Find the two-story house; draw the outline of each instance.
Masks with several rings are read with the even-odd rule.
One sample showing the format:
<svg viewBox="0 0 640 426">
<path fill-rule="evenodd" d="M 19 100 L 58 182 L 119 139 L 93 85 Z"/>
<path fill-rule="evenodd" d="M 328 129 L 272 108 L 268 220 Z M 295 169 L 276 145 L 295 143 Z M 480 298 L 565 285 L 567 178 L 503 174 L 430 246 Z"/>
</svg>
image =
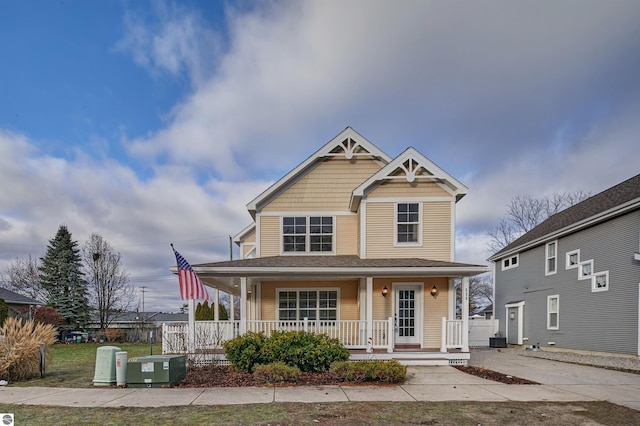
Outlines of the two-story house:
<svg viewBox="0 0 640 426">
<path fill-rule="evenodd" d="M 495 262 L 495 317 L 499 319 L 501 328 L 510 344 L 540 346 L 547 349 L 602 352 L 640 356 L 640 291 L 640 174 L 554 215 L 495 254 L 489 260 Z"/>
<path fill-rule="evenodd" d="M 234 237 L 240 248 L 242 259 L 193 265 L 195 271 L 204 283 L 212 287 L 240 295 L 240 319 L 235 332 L 255 331 L 268 333 L 275 329 L 300 329 L 325 333 L 338 339 L 351 350 L 353 358 L 372 356 L 400 359 L 407 363 L 464 364 L 468 359 L 468 303 L 463 303 L 462 319 L 456 319 L 456 294 L 453 283 L 457 279 L 462 282 L 464 299 L 468 301 L 468 277 L 488 271 L 486 266 L 454 262 L 456 204 L 469 189 L 413 148 L 409 148 L 393 159 L 351 128 L 347 128 L 247 204 L 253 222 Z"/>
</svg>

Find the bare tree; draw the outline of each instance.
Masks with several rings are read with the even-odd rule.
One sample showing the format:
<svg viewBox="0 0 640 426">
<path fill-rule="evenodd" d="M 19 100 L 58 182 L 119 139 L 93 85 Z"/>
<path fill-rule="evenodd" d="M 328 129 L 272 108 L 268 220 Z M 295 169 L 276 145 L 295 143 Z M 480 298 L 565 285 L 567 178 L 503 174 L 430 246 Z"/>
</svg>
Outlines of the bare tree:
<svg viewBox="0 0 640 426">
<path fill-rule="evenodd" d="M 48 301 L 49 297 L 48 291 L 42 287 L 39 276 L 41 263 L 39 258 L 30 256 L 23 258 L 18 258 L 8 266 L 4 275 L 5 287 L 10 290 L 36 300 L 44 302 Z"/>
<path fill-rule="evenodd" d="M 489 230 L 487 234 L 489 237 L 488 248 L 490 252 L 494 253 L 500 250 L 551 216 L 588 198 L 590 194 L 582 190 L 578 190 L 572 193 L 554 193 L 551 195 L 536 198 L 529 195 L 518 195 L 513 198 L 507 206 L 507 212 L 500 220 L 497 226 Z"/>
<path fill-rule="evenodd" d="M 134 288 L 129 282 L 128 274 L 122 265 L 120 253 L 115 252 L 107 241 L 101 235 L 93 233 L 84 244 L 81 255 L 85 273 L 85 278 L 89 285 L 89 295 L 91 306 L 95 309 L 101 329 L 106 329 L 116 316 L 120 313 L 128 310 L 134 302 Z"/>
<path fill-rule="evenodd" d="M 481 308 L 487 307 L 494 302 L 493 279 L 491 274 L 483 274 L 475 276 L 469 278 L 469 313 L 472 313 Z M 461 291 L 462 289 L 461 280 L 457 279 L 454 283 L 456 290 L 456 313 L 459 318 L 461 314 Z"/>
</svg>

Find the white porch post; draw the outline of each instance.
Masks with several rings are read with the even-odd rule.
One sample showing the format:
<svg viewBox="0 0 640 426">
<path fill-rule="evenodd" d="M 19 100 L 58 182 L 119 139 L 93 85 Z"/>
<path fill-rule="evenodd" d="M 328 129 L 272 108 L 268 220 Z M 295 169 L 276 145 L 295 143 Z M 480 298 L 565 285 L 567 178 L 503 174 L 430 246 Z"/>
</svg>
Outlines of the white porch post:
<svg viewBox="0 0 640 426">
<path fill-rule="evenodd" d="M 246 307 L 247 295 L 247 277 L 241 277 L 241 294 L 240 299 L 241 297 L 240 304 L 240 335 L 245 334 L 247 330 L 247 311 Z"/>
<path fill-rule="evenodd" d="M 195 299 L 188 299 L 188 328 L 187 351 L 189 353 L 195 353 L 195 344 Z"/>
<path fill-rule="evenodd" d="M 462 319 L 462 351 L 467 352 L 469 351 L 468 339 L 469 323 L 469 277 L 466 276 L 462 278 L 462 307 L 461 311 Z"/>
<path fill-rule="evenodd" d="M 215 321 L 219 321 L 219 290 L 216 288 L 214 291 L 214 319 Z"/>
<path fill-rule="evenodd" d="M 373 352 L 372 345 L 368 344 L 372 341 L 373 337 L 372 333 L 373 329 L 373 277 L 366 277 L 366 312 L 367 334 L 366 332 L 367 340 L 367 351 Z"/>
<path fill-rule="evenodd" d="M 440 352 L 445 353 L 447 352 L 447 319 L 446 317 L 442 317 L 442 326 L 441 345 Z"/>
<path fill-rule="evenodd" d="M 236 319 L 235 312 L 235 308 L 234 297 L 235 297 L 232 293 L 228 293 L 229 295 L 230 304 L 229 319 L 233 321 L 237 320 Z"/>
</svg>

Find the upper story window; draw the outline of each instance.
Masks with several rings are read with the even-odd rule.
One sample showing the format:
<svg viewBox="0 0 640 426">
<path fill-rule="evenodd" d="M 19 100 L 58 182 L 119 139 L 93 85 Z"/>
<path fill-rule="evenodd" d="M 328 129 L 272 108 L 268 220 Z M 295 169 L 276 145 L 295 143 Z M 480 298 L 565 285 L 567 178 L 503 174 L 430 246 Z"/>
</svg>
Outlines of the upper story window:
<svg viewBox="0 0 640 426">
<path fill-rule="evenodd" d="M 608 290 L 609 282 L 609 274 L 609 271 L 599 272 L 592 275 L 592 292 L 604 291 Z"/>
<path fill-rule="evenodd" d="M 517 253 L 516 255 L 506 258 L 505 257 L 502 261 L 502 270 L 505 270 L 514 268 L 518 266 L 519 262 L 519 256 Z"/>
<path fill-rule="evenodd" d="M 567 269 L 571 269 L 578 268 L 580 261 L 580 250 L 578 249 L 579 250 L 574 250 L 566 253 L 566 264 L 565 268 Z"/>
<path fill-rule="evenodd" d="M 420 216 L 420 203 L 398 203 L 396 206 L 396 243 L 401 244 L 411 243 L 415 244 L 419 244 L 420 240 Z"/>
<path fill-rule="evenodd" d="M 297 252 L 307 253 L 308 252 L 333 252 L 333 235 L 334 231 L 333 222 L 333 217 L 328 216 L 316 217 L 303 217 L 283 217 L 282 222 L 282 231 L 283 251 L 288 253 Z"/>
<path fill-rule="evenodd" d="M 555 274 L 557 270 L 557 241 L 552 241 L 554 242 L 547 243 L 545 249 L 546 258 L 545 267 L 545 275 Z"/>
<path fill-rule="evenodd" d="M 547 329 L 554 330 L 559 330 L 559 295 L 553 295 L 547 297 Z"/>
<path fill-rule="evenodd" d="M 593 259 L 589 259 L 591 260 L 582 261 L 579 263 L 578 274 L 578 279 L 589 279 L 592 277 L 593 271 Z"/>
</svg>

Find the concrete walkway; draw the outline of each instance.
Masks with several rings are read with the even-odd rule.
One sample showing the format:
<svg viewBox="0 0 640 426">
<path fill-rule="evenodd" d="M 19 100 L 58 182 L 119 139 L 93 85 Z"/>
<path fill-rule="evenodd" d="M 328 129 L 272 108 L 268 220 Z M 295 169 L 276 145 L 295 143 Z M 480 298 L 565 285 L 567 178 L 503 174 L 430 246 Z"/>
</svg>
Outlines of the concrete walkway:
<svg viewBox="0 0 640 426">
<path fill-rule="evenodd" d="M 640 411 L 640 375 L 623 373 L 520 356 L 516 351 L 481 350 L 472 354 L 472 364 L 539 382 L 542 385 L 507 385 L 471 376 L 452 367 L 409 367 L 407 383 L 395 386 L 321 386 L 217 388 L 194 389 L 86 388 L 17 387 L 9 386 L 0 388 L 0 403 L 36 405 L 89 407 L 151 407 L 193 405 L 220 405 L 283 402 L 403 401 L 584 401 L 605 400 L 635 409 Z"/>
</svg>

